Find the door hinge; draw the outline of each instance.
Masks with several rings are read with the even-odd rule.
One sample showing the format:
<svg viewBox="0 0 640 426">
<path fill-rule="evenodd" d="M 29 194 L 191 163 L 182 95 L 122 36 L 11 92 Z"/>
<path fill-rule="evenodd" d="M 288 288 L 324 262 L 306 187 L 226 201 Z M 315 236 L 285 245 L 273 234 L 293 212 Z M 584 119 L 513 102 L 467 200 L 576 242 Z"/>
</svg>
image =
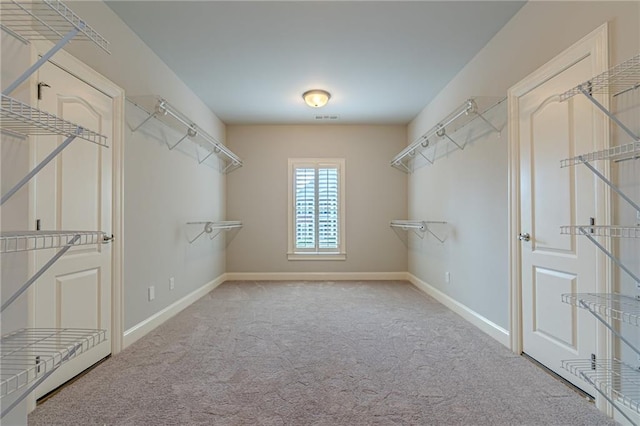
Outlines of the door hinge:
<svg viewBox="0 0 640 426">
<path fill-rule="evenodd" d="M 592 353 L 591 356 L 591 368 L 592 370 L 596 370 L 596 355 Z"/>
<path fill-rule="evenodd" d="M 595 227 L 595 219 L 594 217 L 590 217 L 589 223 L 591 227 L 590 229 L 590 233 L 593 234 L 595 231 L 593 227 L 594 225 Z"/>
<path fill-rule="evenodd" d="M 42 82 L 39 82 L 37 85 L 37 98 L 38 100 L 42 100 L 42 88 L 45 87 L 50 88 L 51 86 L 46 83 Z"/>
<path fill-rule="evenodd" d="M 36 219 L 36 222 L 35 227 L 37 231 L 40 231 L 41 229 L 41 221 L 40 219 Z"/>
</svg>

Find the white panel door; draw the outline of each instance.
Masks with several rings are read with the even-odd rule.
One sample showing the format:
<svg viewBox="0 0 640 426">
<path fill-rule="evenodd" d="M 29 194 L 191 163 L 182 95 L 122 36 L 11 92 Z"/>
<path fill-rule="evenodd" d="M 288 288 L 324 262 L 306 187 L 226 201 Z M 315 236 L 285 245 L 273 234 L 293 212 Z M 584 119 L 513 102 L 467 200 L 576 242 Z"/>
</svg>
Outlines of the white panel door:
<svg viewBox="0 0 640 426">
<path fill-rule="evenodd" d="M 86 328 L 107 330 L 107 341 L 72 360 L 60 368 L 36 390 L 36 399 L 54 389 L 110 353 L 111 303 L 111 249 L 109 244 L 94 246 L 82 246 L 71 249 L 44 274 L 35 285 L 35 328 Z M 33 216 L 40 220 L 40 230 L 98 230 L 111 233 L 112 171 L 111 150 L 77 138 L 53 161 L 34 178 Z M 48 63 L 39 70 L 38 80 L 51 87 L 41 87 L 42 98 L 38 102 L 39 108 L 107 136 L 108 143 L 112 140 L 113 99 L 55 65 Z M 34 144 L 34 161 L 38 162 L 63 141 L 63 137 L 46 136 L 37 138 Z M 34 251 L 35 268 L 42 266 L 53 254 L 54 250 Z"/>
<path fill-rule="evenodd" d="M 600 72 L 590 53 L 592 47 L 580 45 L 583 53 L 572 52 L 565 60 L 557 58 L 545 67 L 546 73 L 538 75 L 539 81 L 528 81 L 528 90 L 522 91 L 517 99 L 520 160 L 520 184 L 521 234 L 529 234 L 521 244 L 522 322 L 522 351 L 592 395 L 594 391 L 588 384 L 561 368 L 561 359 L 589 359 L 596 351 L 596 319 L 586 311 L 561 302 L 561 294 L 576 292 L 596 292 L 599 273 L 596 248 L 585 238 L 560 234 L 560 225 L 588 224 L 591 218 L 597 221 L 603 219 L 598 207 L 597 178 L 584 167 L 560 168 L 560 160 L 602 148 L 604 142 L 598 116 L 591 104 L 583 97 L 576 96 L 562 103 L 558 95 L 593 77 Z"/>
</svg>

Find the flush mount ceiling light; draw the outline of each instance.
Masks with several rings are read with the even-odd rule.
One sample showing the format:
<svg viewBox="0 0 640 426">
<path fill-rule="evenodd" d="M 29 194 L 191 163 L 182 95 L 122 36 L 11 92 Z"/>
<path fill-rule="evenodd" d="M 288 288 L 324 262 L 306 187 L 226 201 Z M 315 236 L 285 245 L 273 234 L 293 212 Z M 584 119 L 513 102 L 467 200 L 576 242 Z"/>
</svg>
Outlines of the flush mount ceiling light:
<svg viewBox="0 0 640 426">
<path fill-rule="evenodd" d="M 322 90 L 310 90 L 302 94 L 302 96 L 308 106 L 318 108 L 322 107 L 326 105 L 331 96 L 329 92 Z"/>
</svg>

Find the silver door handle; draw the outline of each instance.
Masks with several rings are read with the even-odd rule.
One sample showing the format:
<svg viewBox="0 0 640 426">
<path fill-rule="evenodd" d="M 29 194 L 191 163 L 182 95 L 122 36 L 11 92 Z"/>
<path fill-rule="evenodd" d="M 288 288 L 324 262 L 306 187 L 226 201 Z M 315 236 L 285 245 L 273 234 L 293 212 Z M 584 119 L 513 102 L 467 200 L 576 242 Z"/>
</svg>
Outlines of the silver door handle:
<svg viewBox="0 0 640 426">
<path fill-rule="evenodd" d="M 520 241 L 524 241 L 526 242 L 530 241 L 530 237 L 531 237 L 529 233 L 523 233 L 519 234 L 518 238 Z"/>
</svg>

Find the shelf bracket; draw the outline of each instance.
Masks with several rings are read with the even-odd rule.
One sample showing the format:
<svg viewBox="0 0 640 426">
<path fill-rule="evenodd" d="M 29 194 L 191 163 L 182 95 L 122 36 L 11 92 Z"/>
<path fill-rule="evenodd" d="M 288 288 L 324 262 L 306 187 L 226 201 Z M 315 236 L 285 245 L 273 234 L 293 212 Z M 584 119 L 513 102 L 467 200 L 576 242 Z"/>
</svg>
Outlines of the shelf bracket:
<svg viewBox="0 0 640 426">
<path fill-rule="evenodd" d="M 633 207 L 636 211 L 640 213 L 640 206 L 636 203 L 614 184 L 601 173 L 581 156 L 577 159 L 587 167 L 599 178 Z"/>
<path fill-rule="evenodd" d="M 447 237 L 441 238 L 435 233 L 430 229 L 429 225 L 430 223 L 435 224 L 447 224 L 447 222 L 442 222 L 428 221 L 430 222 L 425 222 L 425 230 L 428 232 L 435 238 L 442 243 L 444 243 L 446 241 Z"/>
<path fill-rule="evenodd" d="M 599 388 L 593 380 L 592 380 L 582 372 L 580 372 L 580 377 L 588 383 L 592 385 L 597 392 L 600 393 L 603 398 L 624 417 L 634 426 L 638 426 L 613 400 L 612 398 L 607 395 L 604 391 Z"/>
<path fill-rule="evenodd" d="M 73 239 L 66 245 L 62 248 L 44 265 L 30 278 L 0 307 L 0 313 L 2 312 L 10 305 L 21 295 L 37 280 L 61 257 L 80 239 L 80 235 L 75 235 Z"/>
<path fill-rule="evenodd" d="M 31 384 L 28 388 L 24 390 L 22 394 L 1 412 L 0 418 L 2 418 L 21 402 L 33 391 L 53 373 L 57 368 L 57 367 L 45 373 L 41 378 Z M 66 356 L 62 361 L 65 361 L 70 357 Z M 75 353 L 76 349 L 74 346 L 73 353 Z"/>
<path fill-rule="evenodd" d="M 584 227 L 579 227 L 580 232 L 585 236 L 598 248 L 608 257 L 619 267 L 623 270 L 632 278 L 633 278 L 636 284 L 640 284 L 640 279 L 630 270 L 617 258 L 609 251 L 594 238 Z"/>
<path fill-rule="evenodd" d="M 440 126 L 439 130 L 437 130 L 436 135 L 439 137 L 445 137 L 455 145 L 461 150 L 465 149 L 466 144 L 461 146 L 446 133 L 446 130 L 444 126 Z"/>
<path fill-rule="evenodd" d="M 76 36 L 81 29 L 86 25 L 81 21 L 79 27 L 75 27 L 70 31 L 61 39 L 47 52 L 2 92 L 3 95 L 8 95 L 12 92 L 26 80 L 46 62 L 72 39 Z"/>
<path fill-rule="evenodd" d="M 480 113 L 476 111 L 477 116 L 482 120 L 496 132 L 497 132 L 499 137 L 501 136 L 501 130 L 500 130 L 497 128 L 488 120 Z"/>
<path fill-rule="evenodd" d="M 635 141 L 640 141 L 640 136 L 637 135 L 626 126 L 613 114 L 605 107 L 601 104 L 582 86 L 580 86 L 579 91 L 586 97 L 610 119 L 614 122 L 626 133 Z"/>
<path fill-rule="evenodd" d="M 68 136 L 66 140 L 56 148 L 18 183 L 5 194 L 1 196 L 0 202 L 0 206 L 2 205 L 10 198 L 19 190 L 34 176 L 53 159 L 73 141 L 78 135 L 82 133 L 83 129 L 79 126 L 76 130 L 76 134 Z"/>
<path fill-rule="evenodd" d="M 212 155 L 215 153 L 216 154 L 218 154 L 220 152 L 220 148 L 216 146 L 213 150 L 211 150 L 205 157 L 200 160 L 198 160 L 199 164 L 201 164 L 205 161 Z M 196 152 L 198 155 L 199 157 L 199 152 L 197 151 Z M 197 148 L 195 149 L 197 150 Z"/>
</svg>

